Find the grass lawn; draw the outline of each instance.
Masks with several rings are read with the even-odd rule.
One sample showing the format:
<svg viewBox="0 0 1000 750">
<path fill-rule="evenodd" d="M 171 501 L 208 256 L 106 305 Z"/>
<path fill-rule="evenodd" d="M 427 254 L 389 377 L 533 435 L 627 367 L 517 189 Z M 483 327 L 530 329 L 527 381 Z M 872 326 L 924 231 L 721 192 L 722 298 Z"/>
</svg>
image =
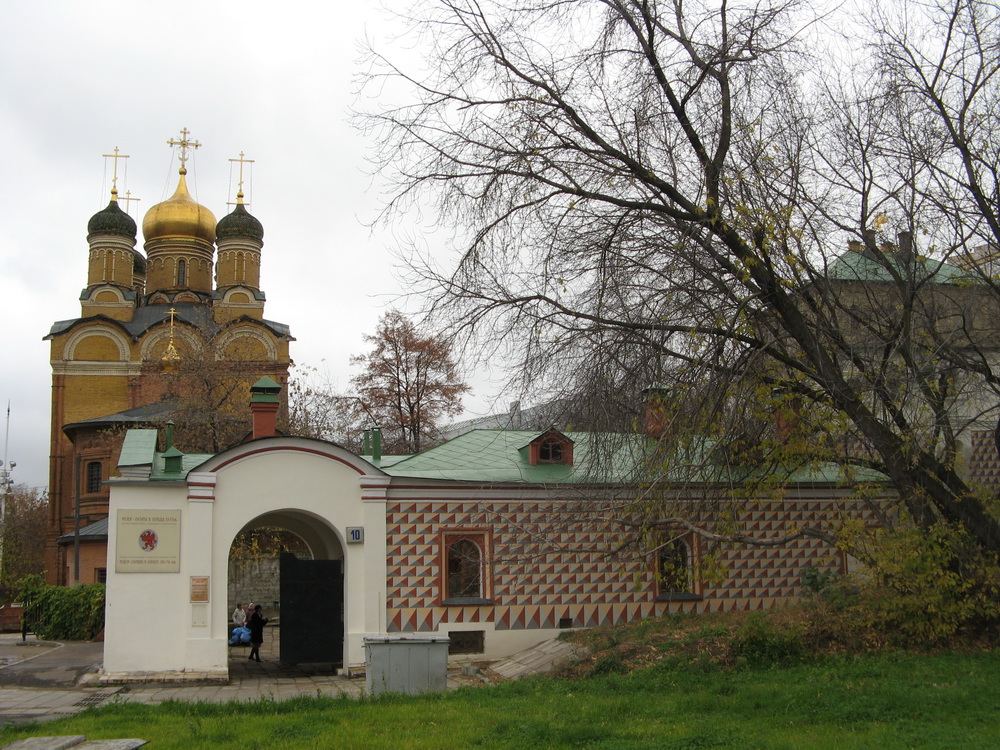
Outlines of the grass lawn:
<svg viewBox="0 0 1000 750">
<path fill-rule="evenodd" d="M 29 735 L 84 734 L 90 739 L 136 737 L 152 740 L 151 748 L 471 748 L 586 748 L 597 750 L 644 748 L 837 748 L 1000 748 L 1000 651 L 967 655 L 886 654 L 868 657 L 829 659 L 822 664 L 784 668 L 728 670 L 664 664 L 641 671 L 575 680 L 535 679 L 418 698 L 391 696 L 375 700 L 297 699 L 282 703 L 265 701 L 245 704 L 166 704 L 154 707 L 120 704 L 85 712 L 54 723 L 0 728 L 0 745 Z"/>
</svg>

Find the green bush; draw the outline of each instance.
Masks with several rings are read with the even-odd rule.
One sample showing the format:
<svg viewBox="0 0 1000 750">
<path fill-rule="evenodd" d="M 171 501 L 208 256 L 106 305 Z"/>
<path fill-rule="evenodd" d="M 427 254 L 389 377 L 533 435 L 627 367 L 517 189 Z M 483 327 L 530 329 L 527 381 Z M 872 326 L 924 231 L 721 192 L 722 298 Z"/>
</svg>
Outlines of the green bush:
<svg viewBox="0 0 1000 750">
<path fill-rule="evenodd" d="M 24 604 L 24 617 L 28 630 L 41 639 L 52 640 L 92 640 L 100 633 L 104 626 L 105 585 L 101 584 L 81 585 L 73 587 L 47 586 L 41 576 L 35 575 L 22 580 L 19 585 L 21 599 Z"/>
<path fill-rule="evenodd" d="M 601 656 L 594 664 L 589 673 L 589 677 L 596 677 L 614 674 L 624 674 L 630 671 L 628 666 L 620 655 L 614 652 Z"/>
<path fill-rule="evenodd" d="M 859 583 L 867 606 L 865 616 L 872 627 L 894 636 L 900 645 L 934 646 L 947 644 L 961 634 L 996 633 L 1000 623 L 1000 565 L 979 551 L 962 529 L 942 522 L 929 529 L 910 528 L 882 531 L 874 548 L 872 573 Z"/>
<path fill-rule="evenodd" d="M 780 625 L 776 624 L 769 614 L 756 613 L 749 616 L 738 628 L 730 644 L 731 651 L 737 664 L 756 667 L 793 664 L 803 660 L 807 652 L 802 625 L 795 623 Z"/>
<path fill-rule="evenodd" d="M 803 571 L 800 582 L 803 592 L 814 595 L 822 593 L 834 584 L 838 580 L 838 575 L 835 571 L 817 566 L 809 565 Z"/>
</svg>

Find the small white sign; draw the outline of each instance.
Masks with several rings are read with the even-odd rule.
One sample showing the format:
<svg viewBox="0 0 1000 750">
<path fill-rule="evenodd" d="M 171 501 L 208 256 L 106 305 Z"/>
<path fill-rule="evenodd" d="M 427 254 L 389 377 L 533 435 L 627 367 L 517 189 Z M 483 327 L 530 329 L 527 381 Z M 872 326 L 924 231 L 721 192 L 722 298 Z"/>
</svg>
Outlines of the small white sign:
<svg viewBox="0 0 1000 750">
<path fill-rule="evenodd" d="M 363 543 L 364 539 L 364 527 L 347 527 L 346 531 L 347 533 L 347 543 L 352 544 Z"/>
<path fill-rule="evenodd" d="M 208 604 L 191 604 L 191 623 L 192 627 L 207 627 L 208 623 Z"/>
</svg>

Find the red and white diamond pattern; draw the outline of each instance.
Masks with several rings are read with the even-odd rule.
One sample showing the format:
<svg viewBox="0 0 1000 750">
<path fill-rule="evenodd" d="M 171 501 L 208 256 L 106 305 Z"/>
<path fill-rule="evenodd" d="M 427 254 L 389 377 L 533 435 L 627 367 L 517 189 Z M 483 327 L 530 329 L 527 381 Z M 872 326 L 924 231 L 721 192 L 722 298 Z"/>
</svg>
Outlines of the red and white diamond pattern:
<svg viewBox="0 0 1000 750">
<path fill-rule="evenodd" d="M 390 502 L 387 508 L 387 615 L 389 632 L 436 631 L 443 624 L 490 622 L 498 630 L 556 628 L 565 617 L 571 619 L 574 627 L 589 627 L 624 622 L 670 611 L 686 610 L 709 611 L 765 608 L 798 593 L 802 570 L 809 565 L 834 569 L 840 565 L 839 553 L 823 541 L 804 537 L 774 548 L 745 545 L 723 547 L 720 555 L 728 577 L 720 584 L 705 582 L 700 601 L 656 601 L 656 587 L 651 566 L 641 561 L 625 562 L 610 560 L 607 553 L 620 541 L 620 530 L 586 519 L 579 506 L 563 502 L 414 502 Z M 437 606 L 440 594 L 440 533 L 446 529 L 492 528 L 492 606 Z M 858 502 L 845 498 L 787 498 L 749 502 L 742 512 L 742 528 L 756 537 L 780 537 L 804 526 L 835 526 L 843 517 L 864 515 Z"/>
</svg>

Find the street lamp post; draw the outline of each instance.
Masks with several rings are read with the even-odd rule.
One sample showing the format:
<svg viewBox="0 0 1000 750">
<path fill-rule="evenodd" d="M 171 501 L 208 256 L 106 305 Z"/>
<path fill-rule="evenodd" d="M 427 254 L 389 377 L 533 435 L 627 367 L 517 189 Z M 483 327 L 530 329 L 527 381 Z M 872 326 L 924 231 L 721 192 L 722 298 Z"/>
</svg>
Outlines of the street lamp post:
<svg viewBox="0 0 1000 750">
<path fill-rule="evenodd" d="M 10 461 L 9 464 L 6 460 L 6 448 L 5 450 L 5 459 L 0 461 L 0 581 L 4 581 L 4 549 L 6 541 L 6 519 L 9 496 L 13 482 L 12 475 L 12 471 L 16 466 L 16 462 Z"/>
<path fill-rule="evenodd" d="M 13 484 L 12 471 L 16 466 L 16 462 L 8 461 L 7 453 L 9 444 L 10 403 L 8 400 L 5 431 L 4 451 L 3 460 L 0 460 L 0 581 L 4 580 L 4 548 L 6 540 L 6 519 L 9 496 Z"/>
</svg>

